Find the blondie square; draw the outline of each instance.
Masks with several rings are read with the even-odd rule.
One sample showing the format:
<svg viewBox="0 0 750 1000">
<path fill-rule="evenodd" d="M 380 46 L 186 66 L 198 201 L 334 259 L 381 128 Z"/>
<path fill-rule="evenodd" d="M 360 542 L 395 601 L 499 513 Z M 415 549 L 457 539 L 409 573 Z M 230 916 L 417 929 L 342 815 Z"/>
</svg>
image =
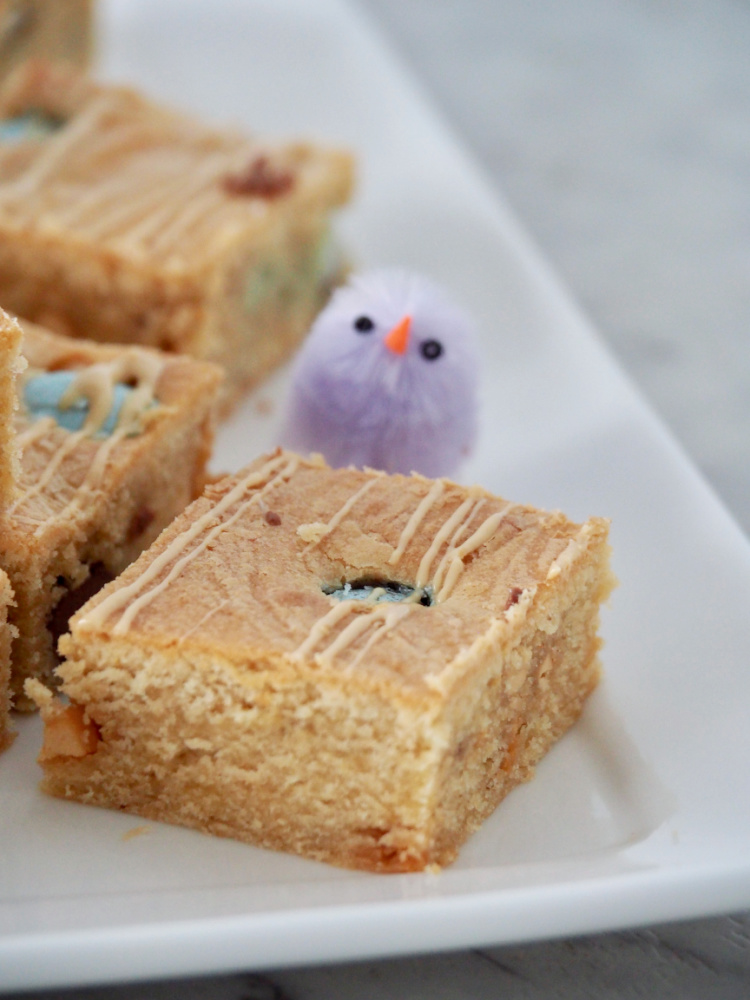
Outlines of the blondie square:
<svg viewBox="0 0 750 1000">
<path fill-rule="evenodd" d="M 333 249 L 330 225 L 332 212 L 349 198 L 353 169 L 350 154 L 305 143 L 278 145 L 236 132 L 217 130 L 160 106 L 126 88 L 100 85 L 69 69 L 36 62 L 14 75 L 0 94 L 0 232 L 0 304 L 11 311 L 67 334 L 111 342 L 143 344 L 220 363 L 228 370 L 226 405 L 291 354 L 336 281 L 342 266 Z"/>
<path fill-rule="evenodd" d="M 114 347 L 65 338 L 24 322 L 22 351 L 27 367 L 17 382 L 19 403 L 13 428 L 19 459 L 13 499 L 6 508 L 0 544 L 0 565 L 9 576 L 16 599 L 8 618 L 18 632 L 12 643 L 12 688 L 17 708 L 31 707 L 22 688 L 27 676 L 50 680 L 57 661 L 56 638 L 67 626 L 67 618 L 104 582 L 123 570 L 204 487 L 204 466 L 210 452 L 221 371 L 212 365 L 136 347 Z M 1 323 L 17 328 L 16 322 L 3 314 Z"/>
<path fill-rule="evenodd" d="M 83 67 L 90 61 L 93 45 L 93 0 L 0 0 L 0 82 L 27 59 L 43 57 Z"/>
<path fill-rule="evenodd" d="M 46 792 L 352 867 L 381 872 L 410 871 L 452 862 L 460 846 L 575 720 L 599 676 L 598 607 L 610 588 L 606 521 L 594 517 L 583 525 L 443 480 L 327 467 L 320 461 L 278 451 L 206 490 L 128 570 L 79 610 L 60 646 L 67 659 L 58 667 L 67 706 L 32 684 L 47 722 L 41 761 Z"/>
</svg>

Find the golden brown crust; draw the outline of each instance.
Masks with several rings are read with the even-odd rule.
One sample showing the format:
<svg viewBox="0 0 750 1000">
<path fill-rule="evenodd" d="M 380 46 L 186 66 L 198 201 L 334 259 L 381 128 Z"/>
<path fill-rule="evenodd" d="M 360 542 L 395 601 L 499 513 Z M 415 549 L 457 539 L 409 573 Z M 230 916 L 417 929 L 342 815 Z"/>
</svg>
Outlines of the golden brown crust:
<svg viewBox="0 0 750 1000">
<path fill-rule="evenodd" d="M 413 512 L 430 491 L 433 482 L 418 476 L 389 476 L 352 469 L 333 470 L 284 454 L 254 462 L 244 473 L 208 487 L 205 496 L 177 519 L 139 561 L 87 606 L 87 621 L 95 617 L 92 609 L 112 591 L 120 591 L 137 582 L 168 549 L 175 554 L 143 589 L 156 589 L 154 600 L 142 606 L 130 634 L 164 643 L 175 635 L 199 649 L 218 649 L 229 658 L 243 664 L 249 649 L 291 655 L 306 641 L 317 624 L 336 604 L 322 588 L 370 577 L 389 578 L 408 585 L 416 583 L 421 563 L 430 573 L 429 585 L 444 566 L 450 534 L 432 560 L 424 560 L 439 532 L 471 497 L 464 520 L 465 538 L 496 514 L 505 512 L 494 534 L 481 549 L 481 559 L 469 553 L 465 568 L 447 597 L 430 609 L 415 603 L 391 639 L 379 643 L 360 670 L 386 678 L 396 675 L 419 690 L 431 690 L 440 674 L 495 621 L 514 589 L 544 588 L 550 566 L 582 529 L 557 513 L 547 514 L 494 497 L 479 488 L 467 489 L 446 481 L 440 497 L 427 509 L 417 532 L 396 563 L 389 562 Z M 260 480 L 227 504 L 225 524 L 233 517 L 231 530 L 218 532 L 209 550 L 183 567 L 176 585 L 158 589 L 176 561 L 202 542 L 205 534 L 185 545 L 183 541 L 196 520 L 227 500 L 242 480 L 260 474 Z M 344 625 L 337 622 L 312 650 L 317 671 L 325 661 L 325 648 Z M 335 674 L 350 665 L 362 643 L 353 644 L 329 666 Z M 369 487 L 348 510 L 346 518 L 326 533 L 325 527 L 365 487 Z M 240 581 L 228 596 L 222 573 L 231 564 Z M 294 616 L 287 622 L 279 622 L 279 608 L 294 606 Z M 606 523 L 594 520 L 588 530 L 606 534 Z M 271 509 L 281 521 L 272 527 L 265 516 Z M 105 632 L 117 626 L 116 616 L 106 622 Z M 348 622 L 365 608 L 353 605 Z"/>
<path fill-rule="evenodd" d="M 195 275 L 203 278 L 206 268 L 238 243 L 272 237 L 281 220 L 342 205 L 352 193 L 352 158 L 346 151 L 321 149 L 309 143 L 279 144 L 235 132 L 211 129 L 194 118 L 153 103 L 132 88 L 99 84 L 68 67 L 37 62 L 25 67 L 0 95 L 0 116 L 15 115 L 31 109 L 61 120 L 62 128 L 48 137 L 0 150 L 0 223 L 9 230 L 67 233 L 74 244 L 90 243 L 101 257 L 107 253 L 164 276 Z M 264 190 L 239 191 L 226 180 L 249 169 L 261 159 L 268 171 L 291 178 L 283 191 L 272 197 Z"/>
<path fill-rule="evenodd" d="M 13 645 L 13 689 L 19 709 L 31 706 L 22 689 L 26 676 L 50 680 L 57 658 L 54 650 L 58 632 L 65 627 L 66 618 L 93 587 L 112 577 L 136 557 L 200 489 L 214 431 L 216 397 L 223 376 L 215 366 L 132 347 L 127 349 L 70 340 L 25 322 L 23 350 L 32 371 L 68 368 L 85 371 L 94 364 L 105 365 L 124 358 L 137 358 L 153 366 L 156 406 L 144 411 L 141 431 L 131 436 L 124 432 L 103 437 L 70 433 L 49 420 L 30 421 L 23 407 L 18 413 L 14 430 L 21 457 L 13 502 L 7 509 L 2 563 L 11 578 L 17 599 L 10 619 L 20 632 Z"/>
<path fill-rule="evenodd" d="M 147 553 L 82 609 L 61 643 L 63 691 L 98 725 L 101 741 L 92 755 L 45 763 L 46 790 L 351 867 L 380 871 L 408 871 L 450 863 L 463 841 L 574 721 L 598 677 L 598 605 L 610 588 L 606 521 L 594 519 L 582 525 L 446 481 L 328 468 L 321 463 L 278 451 L 212 487 L 163 533 Z M 340 600 L 323 592 L 329 584 L 365 580 L 413 585 L 435 598 L 433 604 Z"/>
<path fill-rule="evenodd" d="M 354 164 L 348 152 L 301 143 L 281 145 L 232 132 L 211 129 L 182 114 L 159 107 L 128 88 L 99 85 L 66 69 L 36 64 L 0 97 L 0 113 L 32 107 L 63 119 L 64 125 L 47 137 L 0 149 L 0 293 L 8 309 L 69 335 L 119 343 L 140 343 L 221 363 L 229 370 L 229 400 L 291 354 L 337 278 L 337 267 L 325 259 L 330 213 L 350 199 Z M 244 188 L 230 179 L 247 177 L 262 162 L 264 183 Z"/>
</svg>

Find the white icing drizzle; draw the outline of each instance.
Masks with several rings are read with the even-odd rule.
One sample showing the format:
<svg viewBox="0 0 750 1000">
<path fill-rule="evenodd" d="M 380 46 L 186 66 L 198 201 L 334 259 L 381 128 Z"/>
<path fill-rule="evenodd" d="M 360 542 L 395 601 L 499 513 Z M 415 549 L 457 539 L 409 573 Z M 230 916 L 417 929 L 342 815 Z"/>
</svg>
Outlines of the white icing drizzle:
<svg viewBox="0 0 750 1000">
<path fill-rule="evenodd" d="M 404 527 L 396 547 L 387 561 L 389 565 L 396 565 L 399 561 L 422 521 L 428 512 L 442 495 L 445 489 L 443 480 L 438 479 L 433 484 L 431 488 L 416 508 Z"/>
<path fill-rule="evenodd" d="M 30 425 L 24 430 L 16 434 L 16 442 L 18 447 L 21 452 L 28 447 L 43 437 L 57 425 L 53 417 L 44 417 Z"/>
<path fill-rule="evenodd" d="M 151 211 L 168 201 L 175 185 L 173 177 L 168 176 L 156 177 L 147 175 L 145 171 L 137 171 L 138 176 L 142 179 L 140 189 L 135 187 L 132 176 L 124 176 L 128 183 L 120 186 L 119 197 L 113 193 L 111 200 L 101 205 L 94 219 L 86 223 L 85 229 L 87 238 L 98 241 L 104 241 L 137 226 L 142 219 L 149 219 Z M 74 227 L 81 225 L 81 218 L 74 215 L 68 222 Z"/>
<path fill-rule="evenodd" d="M 372 629 L 372 633 L 365 644 L 352 663 L 352 667 L 358 664 L 367 651 L 388 632 L 395 628 L 402 619 L 414 609 L 415 605 L 394 603 L 382 604 L 370 604 L 367 611 L 362 611 L 363 601 L 340 601 L 315 623 L 303 643 L 291 654 L 293 659 L 300 660 L 312 654 L 316 648 L 342 620 L 351 615 L 352 619 L 326 648 L 315 655 L 315 659 L 324 666 L 330 666 L 335 658 L 355 644 L 358 639 Z"/>
<path fill-rule="evenodd" d="M 382 637 L 397 626 L 418 605 L 424 586 L 429 580 L 433 564 L 442 546 L 448 543 L 433 580 L 438 604 L 450 595 L 464 567 L 464 559 L 490 539 L 515 505 L 510 503 L 487 517 L 465 541 L 460 541 L 487 499 L 474 489 L 443 523 L 421 560 L 414 592 L 408 600 L 403 602 L 375 603 L 376 596 L 385 588 L 375 589 L 366 603 L 369 607 L 364 611 L 362 601 L 344 600 L 332 606 L 312 627 L 306 638 L 291 655 L 293 659 L 299 660 L 312 654 L 321 665 L 330 666 L 333 660 L 370 633 L 350 665 L 354 668 Z M 408 520 L 388 561 L 391 566 L 397 564 L 430 509 L 438 502 L 444 491 L 444 481 L 436 480 Z M 370 480 L 350 498 L 326 525 L 306 525 L 312 535 L 317 527 L 319 531 L 312 544 L 316 544 L 339 524 L 374 480 Z M 314 652 L 336 627 L 350 615 L 354 616 L 321 652 Z"/>
<path fill-rule="evenodd" d="M 148 243 L 153 237 L 158 236 L 157 243 L 163 246 L 169 244 L 176 235 L 184 231 L 185 225 L 181 215 L 186 212 L 193 216 L 198 208 L 200 214 L 206 210 L 207 194 L 209 205 L 217 202 L 221 196 L 221 189 L 217 183 L 226 167 L 226 155 L 213 154 L 191 169 L 187 177 L 180 183 L 171 178 L 170 198 L 163 200 L 160 208 L 145 215 L 137 225 L 131 225 L 126 234 L 116 242 L 120 249 L 134 248 L 138 243 Z M 196 197 L 202 193 L 203 199 Z"/>
<path fill-rule="evenodd" d="M 422 588 L 428 583 L 433 562 L 443 544 L 455 529 L 469 513 L 473 506 L 475 500 L 470 496 L 460 504 L 449 518 L 444 523 L 436 534 L 430 546 L 423 556 L 418 569 L 416 583 L 417 588 Z"/>
<path fill-rule="evenodd" d="M 464 542 L 456 548 L 452 555 L 445 581 L 435 598 L 438 603 L 444 601 L 451 593 L 464 567 L 464 559 L 491 538 L 514 505 L 509 503 L 502 509 L 486 518 L 477 530 Z"/>
<path fill-rule="evenodd" d="M 486 502 L 486 498 L 480 498 L 473 506 L 463 521 L 459 524 L 454 533 L 433 576 L 432 583 L 433 589 L 435 593 L 439 593 L 445 572 L 460 540 L 467 531 L 470 524 L 474 519 L 477 513 Z"/>
<path fill-rule="evenodd" d="M 40 143 L 37 157 L 21 175 L 0 186 L 0 202 L 11 205 L 16 216 L 39 210 L 28 203 L 30 195 L 44 196 L 44 227 L 51 229 L 68 228 L 88 239 L 107 243 L 122 253 L 137 253 L 148 249 L 158 254 L 184 256 L 184 243 L 201 244 L 206 221 L 211 223 L 211 233 L 231 233 L 238 227 L 238 217 L 247 222 L 268 209 L 262 197 L 234 197 L 225 190 L 223 181 L 263 152 L 257 143 L 237 134 L 211 132 L 195 123 L 131 99 L 123 100 L 122 93 L 110 92 L 97 95 L 60 130 Z M 0 148 L 0 161 L 8 154 Z"/>
<path fill-rule="evenodd" d="M 385 473 L 376 473 L 361 486 L 343 505 L 326 524 L 321 524 L 319 530 L 315 534 L 315 538 L 309 542 L 311 548 L 317 546 L 325 537 L 329 536 L 344 519 L 356 504 L 375 484 Z M 314 524 L 299 525 L 297 531 L 303 537 L 307 530 L 315 531 L 318 526 Z"/>
<path fill-rule="evenodd" d="M 328 666 L 338 654 L 356 642 L 360 635 L 369 630 L 375 623 L 375 618 L 383 616 L 377 607 L 372 610 L 364 611 L 359 611 L 353 615 L 351 620 L 319 656 L 320 661 Z"/>
<path fill-rule="evenodd" d="M 26 198 L 45 181 L 49 179 L 75 146 L 95 132 L 99 122 L 106 112 L 113 108 L 113 96 L 106 94 L 101 94 L 67 126 L 40 145 L 43 152 L 29 169 L 16 180 L 5 186 L 4 191 L 0 186 L 0 200 L 6 200 Z"/>
<path fill-rule="evenodd" d="M 546 579 L 549 580 L 553 579 L 570 566 L 583 547 L 586 539 L 590 536 L 592 529 L 589 524 L 584 524 L 575 537 L 570 539 L 563 550 L 551 564 L 548 570 Z"/>
<path fill-rule="evenodd" d="M 222 600 L 219 604 L 212 607 L 192 626 L 180 637 L 176 644 L 178 648 L 182 646 L 190 636 L 197 632 L 205 623 L 213 617 L 225 607 L 233 600 L 229 597 Z"/>
<path fill-rule="evenodd" d="M 129 435 L 127 427 L 122 427 L 115 430 L 111 436 L 100 443 L 95 452 L 84 479 L 78 489 L 79 493 L 89 492 L 99 485 L 106 469 L 110 454 L 119 442 Z M 73 506 L 77 499 L 68 506 Z"/>
<path fill-rule="evenodd" d="M 117 172 L 97 180 L 95 185 L 89 186 L 70 202 L 55 208 L 54 217 L 57 224 L 65 227 L 76 225 L 81 227 L 87 224 L 90 226 L 107 216 L 107 207 L 121 213 L 124 199 L 131 205 L 135 191 L 133 182 L 140 178 L 142 186 L 147 187 L 150 179 L 153 183 L 153 172 L 143 165 L 139 170 L 134 170 L 125 173 Z M 130 132 L 138 131 L 131 127 Z"/>
<path fill-rule="evenodd" d="M 255 495 L 241 505 L 232 516 L 216 525 L 197 545 L 178 560 L 164 579 L 157 584 L 148 592 L 137 597 L 126 609 L 112 631 L 116 634 L 126 634 L 139 612 L 150 603 L 173 582 L 194 559 L 220 534 L 246 513 L 247 509 L 256 502 L 258 496 L 271 491 L 278 483 L 288 480 L 297 467 L 297 460 L 292 460 L 277 476 L 272 479 Z"/>
<path fill-rule="evenodd" d="M 290 479 L 299 464 L 299 459 L 280 455 L 270 460 L 260 469 L 245 476 L 216 504 L 212 506 L 169 544 L 134 581 L 112 592 L 79 621 L 79 627 L 89 629 L 101 626 L 107 618 L 119 611 L 123 613 L 113 629 L 114 634 L 125 635 L 138 613 L 172 582 L 216 537 L 238 519 L 259 497 L 273 489 L 278 483 Z M 261 489 L 244 502 L 229 519 L 221 520 L 226 511 L 248 491 L 257 487 Z M 204 534 L 209 525 L 218 519 L 218 523 L 206 533 L 202 540 L 175 562 L 180 553 Z M 160 582 L 144 593 L 144 589 L 151 584 L 173 563 L 172 568 Z"/>
<path fill-rule="evenodd" d="M 32 485 L 20 494 L 8 509 L 8 514 L 13 514 L 22 506 L 26 504 L 45 490 L 55 473 L 67 456 L 72 453 L 81 441 L 88 436 L 86 431 L 82 429 L 67 436 L 61 445 L 51 458 L 47 465 Z"/>
<path fill-rule="evenodd" d="M 374 644 L 382 639 L 386 633 L 394 629 L 415 605 L 406 602 L 402 604 L 392 604 L 389 609 L 384 610 L 382 623 L 375 629 L 350 665 L 352 669 L 356 667 L 371 649 Z"/>
<path fill-rule="evenodd" d="M 159 356 L 137 352 L 129 352 L 111 361 L 93 364 L 81 370 L 61 398 L 60 406 L 71 405 L 84 398 L 90 408 L 82 430 L 68 434 L 34 482 L 20 494 L 9 508 L 8 513 L 12 514 L 44 491 L 63 462 L 85 438 L 95 435 L 105 422 L 111 410 L 115 386 L 118 382 L 133 380 L 137 383 L 121 408 L 117 425 L 111 435 L 100 443 L 93 456 L 88 470 L 74 497 L 56 517 L 64 517 L 81 504 L 84 497 L 98 486 L 103 476 L 109 456 L 117 443 L 129 435 L 139 430 L 143 411 L 153 402 L 157 383 L 165 362 Z M 53 418 L 42 418 L 17 437 L 22 450 L 48 434 L 57 425 Z M 40 535 L 44 529 L 44 523 L 36 528 L 35 534 Z"/>
<path fill-rule="evenodd" d="M 153 251 L 159 251 L 173 245 L 204 217 L 224 202 L 224 194 L 219 182 L 223 173 L 227 172 L 227 160 L 225 155 L 216 154 L 207 158 L 203 164 L 193 169 L 190 185 L 186 185 L 184 190 L 180 192 L 180 200 L 176 203 L 176 199 L 166 206 L 158 222 L 144 227 L 138 235 L 143 240 L 150 239 Z M 129 241 L 133 240 L 133 234 L 129 233 Z"/>
<path fill-rule="evenodd" d="M 554 534 L 546 539 L 544 546 L 536 559 L 536 568 L 538 573 L 546 572 L 554 558 L 561 553 L 560 545 L 561 541 L 559 536 Z"/>
<path fill-rule="evenodd" d="M 124 428 L 115 431 L 110 437 L 100 443 L 95 452 L 85 476 L 73 497 L 65 507 L 55 516 L 59 519 L 64 519 L 74 510 L 80 507 L 85 496 L 94 491 L 102 481 L 110 455 L 115 446 L 128 435 L 128 431 Z M 45 531 L 45 522 L 41 522 L 35 530 L 35 535 L 39 536 Z"/>
<path fill-rule="evenodd" d="M 247 218 L 241 219 L 234 204 L 220 194 L 218 182 L 213 189 L 209 188 L 198 196 L 189 206 L 179 209 L 171 225 L 155 236 L 150 245 L 151 249 L 154 253 L 171 251 L 189 241 L 193 246 L 200 245 L 212 239 L 215 234 L 220 231 L 225 242 L 241 232 L 248 222 Z M 248 213 L 254 216 L 263 216 L 268 210 L 268 202 L 255 198 L 249 198 L 245 207 Z"/>
<path fill-rule="evenodd" d="M 116 384 L 133 380 L 136 384 L 122 406 L 116 430 L 121 430 L 126 434 L 136 432 L 144 409 L 153 401 L 156 383 L 165 361 L 156 355 L 129 352 L 112 361 L 93 364 L 81 370 L 61 398 L 60 407 L 70 406 L 82 399 L 88 403 L 89 412 L 82 430 L 84 434 L 94 435 L 102 428 L 112 407 L 114 392 Z"/>
<path fill-rule="evenodd" d="M 353 612 L 352 601 L 339 601 L 331 607 L 327 613 L 314 624 L 306 638 L 295 651 L 291 654 L 293 659 L 301 659 L 308 655 L 326 635 L 338 622 Z"/>
</svg>

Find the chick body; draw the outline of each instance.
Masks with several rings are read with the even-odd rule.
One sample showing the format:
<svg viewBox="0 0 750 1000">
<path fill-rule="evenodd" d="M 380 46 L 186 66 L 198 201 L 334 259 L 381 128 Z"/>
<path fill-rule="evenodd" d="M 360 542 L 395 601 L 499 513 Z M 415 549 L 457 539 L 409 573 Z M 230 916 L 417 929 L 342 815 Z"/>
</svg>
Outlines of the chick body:
<svg viewBox="0 0 750 1000">
<path fill-rule="evenodd" d="M 430 477 L 452 475 L 473 447 L 477 428 L 477 359 L 474 330 L 470 319 L 442 289 L 427 278 L 410 272 L 382 270 L 356 276 L 335 293 L 327 307 L 320 313 L 295 360 L 284 439 L 286 445 L 300 451 L 320 451 L 332 466 L 367 466 L 391 473 L 416 471 Z"/>
</svg>

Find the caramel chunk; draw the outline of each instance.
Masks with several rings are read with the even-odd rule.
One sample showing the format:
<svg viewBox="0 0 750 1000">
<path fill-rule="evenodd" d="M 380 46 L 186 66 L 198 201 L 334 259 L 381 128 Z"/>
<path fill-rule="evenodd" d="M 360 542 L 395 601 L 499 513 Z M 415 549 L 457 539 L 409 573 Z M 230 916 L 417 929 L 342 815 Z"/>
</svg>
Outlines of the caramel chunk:
<svg viewBox="0 0 750 1000">
<path fill-rule="evenodd" d="M 64 707 L 58 703 L 46 714 L 43 745 L 38 758 L 40 763 L 63 757 L 83 757 L 95 752 L 99 741 L 98 726 L 87 717 L 83 707 L 74 703 Z"/>
</svg>

